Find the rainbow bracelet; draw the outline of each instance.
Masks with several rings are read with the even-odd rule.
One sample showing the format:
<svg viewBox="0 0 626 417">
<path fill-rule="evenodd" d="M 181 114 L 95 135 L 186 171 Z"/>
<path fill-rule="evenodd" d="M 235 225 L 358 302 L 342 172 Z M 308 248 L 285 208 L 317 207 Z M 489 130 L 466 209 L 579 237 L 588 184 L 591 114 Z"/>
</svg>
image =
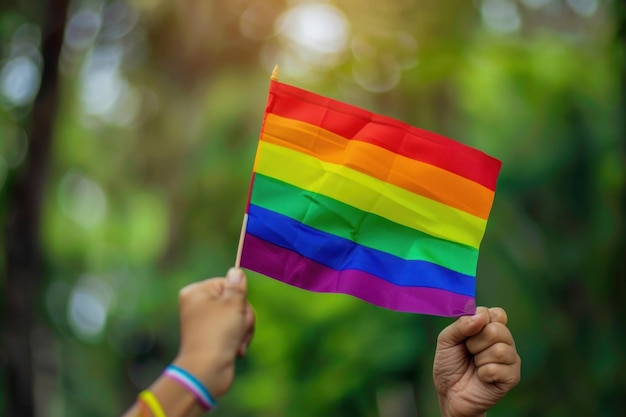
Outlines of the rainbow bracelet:
<svg viewBox="0 0 626 417">
<path fill-rule="evenodd" d="M 175 365 L 170 365 L 164 370 L 164 375 L 168 376 L 179 383 L 196 396 L 201 406 L 206 410 L 210 410 L 217 407 L 217 403 L 208 390 L 197 378 L 187 371 Z"/>
</svg>

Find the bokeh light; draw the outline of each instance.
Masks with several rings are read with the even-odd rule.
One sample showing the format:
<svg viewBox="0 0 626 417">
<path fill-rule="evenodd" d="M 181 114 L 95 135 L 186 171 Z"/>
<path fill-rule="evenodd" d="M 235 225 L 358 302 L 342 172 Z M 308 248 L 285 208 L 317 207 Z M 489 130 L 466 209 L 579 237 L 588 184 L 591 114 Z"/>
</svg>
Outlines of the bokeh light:
<svg viewBox="0 0 626 417">
<path fill-rule="evenodd" d="M 102 15 L 103 26 L 100 35 L 104 41 L 114 41 L 122 39 L 130 33 L 136 26 L 139 20 L 139 14 L 134 8 L 130 7 L 127 2 L 121 0 L 117 0 L 106 6 Z"/>
<path fill-rule="evenodd" d="M 506 33 L 514 32 L 520 29 L 521 25 L 521 17 L 518 10 L 516 2 L 512 0 L 483 0 L 481 7 L 481 15 L 485 26 L 497 32 Z"/>
<path fill-rule="evenodd" d="M 29 104 L 36 95 L 39 88 L 40 74 L 40 70 L 38 66 L 31 58 L 23 56 L 19 56 L 9 60 L 3 67 L 0 73 L 0 90 L 4 98 L 9 101 L 12 106 L 24 106 Z"/>
<path fill-rule="evenodd" d="M 523 5 L 530 9 L 540 9 L 549 5 L 554 2 L 559 0 L 520 0 Z"/>
<path fill-rule="evenodd" d="M 103 189 L 95 182 L 91 179 L 75 171 L 72 171 L 65 174 L 60 183 L 58 191 L 58 201 L 62 210 L 68 217 L 81 226 L 88 229 L 95 227 L 103 220 L 107 210 L 107 198 Z"/>
<path fill-rule="evenodd" d="M 79 11 L 70 17 L 66 27 L 65 36 L 65 43 L 71 48 L 78 50 L 84 50 L 91 46 L 95 40 L 99 32 L 101 25 L 101 21 L 100 14 L 95 11 L 87 9 L 80 9 Z"/>
<path fill-rule="evenodd" d="M 123 51 L 120 45 L 110 44 L 95 48 L 85 63 L 81 78 L 80 97 L 84 113 L 88 116 L 96 116 L 105 122 L 121 126 L 131 124 L 138 114 L 140 103 L 136 90 L 127 81 L 122 74 L 120 68 L 123 58 Z"/>
<path fill-rule="evenodd" d="M 303 55 L 312 54 L 311 59 L 339 53 L 346 49 L 349 36 L 349 24 L 344 14 L 334 6 L 323 3 L 311 3 L 292 7 L 285 12 L 277 21 L 277 28 L 280 34 L 297 46 L 303 49 Z"/>
<path fill-rule="evenodd" d="M 115 300 L 113 290 L 107 282 L 93 275 L 87 275 L 81 277 L 75 285 L 71 293 L 67 309 L 68 321 L 72 329 L 79 338 L 85 341 L 92 342 L 98 342 L 103 336 L 103 332 L 107 322 L 109 311 L 114 305 Z"/>
<path fill-rule="evenodd" d="M 269 45 L 269 55 L 265 56 L 266 66 L 272 66 L 269 61 L 274 60 L 274 64 L 279 64 L 285 71 L 303 75 L 310 69 L 332 68 L 345 59 L 345 53 L 348 48 L 351 34 L 349 22 L 344 14 L 335 6 L 325 3 L 306 3 L 287 9 L 276 21 L 276 30 L 280 41 L 279 45 Z"/>
<path fill-rule="evenodd" d="M 594 15 L 598 7 L 598 0 L 567 0 L 567 3 L 571 9 L 581 16 L 590 17 Z"/>
<path fill-rule="evenodd" d="M 23 107 L 29 105 L 36 95 L 39 89 L 41 73 L 41 56 L 39 51 L 40 41 L 40 29 L 35 25 L 26 23 L 17 27 L 13 34 L 9 49 L 9 53 L 4 64 L 0 66 L 0 97 L 11 107 Z"/>
</svg>

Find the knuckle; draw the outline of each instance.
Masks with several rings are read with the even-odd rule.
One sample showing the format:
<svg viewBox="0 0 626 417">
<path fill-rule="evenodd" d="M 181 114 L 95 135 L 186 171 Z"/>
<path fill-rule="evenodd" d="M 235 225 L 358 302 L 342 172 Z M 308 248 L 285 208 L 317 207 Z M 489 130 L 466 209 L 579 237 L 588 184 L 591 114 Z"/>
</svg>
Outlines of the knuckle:
<svg viewBox="0 0 626 417">
<path fill-rule="evenodd" d="M 488 323 L 483 330 L 483 332 L 485 339 L 492 343 L 496 341 L 498 338 L 499 332 L 498 323 Z"/>
<path fill-rule="evenodd" d="M 495 343 L 508 341 L 508 336 L 510 333 L 508 329 L 504 324 L 496 322 L 492 322 L 487 325 L 484 330 L 485 337 L 491 344 L 495 344 Z"/>
<path fill-rule="evenodd" d="M 493 350 L 492 354 L 495 362 L 502 363 L 508 363 L 512 362 L 513 357 L 512 352 L 512 347 L 502 342 L 494 344 L 492 348 Z"/>
<path fill-rule="evenodd" d="M 484 365 L 480 367 L 478 372 L 480 372 L 481 379 L 485 382 L 494 383 L 499 380 L 499 366 L 496 364 L 490 363 Z"/>
</svg>

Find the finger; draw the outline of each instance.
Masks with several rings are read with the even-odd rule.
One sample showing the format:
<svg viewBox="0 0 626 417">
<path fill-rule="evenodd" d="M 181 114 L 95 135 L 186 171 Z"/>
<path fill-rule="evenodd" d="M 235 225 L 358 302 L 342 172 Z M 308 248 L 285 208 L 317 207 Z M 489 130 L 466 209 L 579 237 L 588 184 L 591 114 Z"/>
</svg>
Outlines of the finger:
<svg viewBox="0 0 626 417">
<path fill-rule="evenodd" d="M 243 357 L 246 353 L 248 349 L 250 343 L 253 337 L 255 328 L 255 314 L 254 310 L 251 305 L 247 303 L 246 306 L 244 321 L 245 332 L 241 343 L 237 353 L 238 357 Z"/>
<path fill-rule="evenodd" d="M 511 365 L 515 363 L 518 356 L 514 346 L 504 343 L 499 342 L 482 351 L 474 356 L 474 364 L 478 367 L 491 363 L 507 365 Z"/>
<path fill-rule="evenodd" d="M 240 357 L 244 357 L 246 354 L 248 350 L 253 337 L 253 332 L 248 334 L 244 337 L 244 338 L 237 351 L 237 356 Z"/>
<path fill-rule="evenodd" d="M 184 301 L 192 299 L 196 297 L 204 297 L 208 296 L 212 298 L 218 297 L 223 293 L 226 282 L 224 278 L 215 277 L 191 283 L 182 288 L 179 292 L 179 300 Z"/>
<path fill-rule="evenodd" d="M 240 346 L 237 353 L 239 357 L 243 357 L 246 353 L 251 342 L 253 338 L 255 330 L 255 325 L 256 317 L 254 310 L 250 304 L 246 304 L 246 310 L 245 314 L 244 323 L 246 330 Z"/>
<path fill-rule="evenodd" d="M 486 325 L 475 335 L 468 338 L 465 344 L 469 352 L 475 355 L 498 343 L 503 343 L 514 346 L 514 341 L 511 332 L 504 324 L 497 322 L 493 322 Z"/>
<path fill-rule="evenodd" d="M 226 284 L 224 290 L 224 296 L 227 298 L 233 298 L 241 300 L 243 302 L 245 302 L 247 291 L 247 284 L 245 275 L 241 269 L 237 268 L 230 268 L 226 276 Z"/>
<path fill-rule="evenodd" d="M 517 360 L 513 365 L 508 365 L 492 363 L 482 366 L 477 369 L 477 375 L 480 381 L 487 384 L 501 384 L 505 386 L 507 391 L 519 382 L 520 378 L 521 361 Z"/>
<path fill-rule="evenodd" d="M 495 307 L 493 308 L 489 308 L 490 317 L 492 322 L 498 322 L 503 324 L 506 325 L 508 321 L 508 317 L 506 311 L 503 309 L 499 307 Z"/>
<path fill-rule="evenodd" d="M 244 326 L 245 330 L 244 334 L 247 335 L 251 334 L 254 330 L 255 326 L 256 316 L 254 309 L 248 302 L 246 302 L 244 314 Z"/>
<path fill-rule="evenodd" d="M 472 316 L 465 316 L 460 318 L 453 323 L 442 330 L 439 335 L 437 341 L 439 349 L 453 346 L 460 344 L 468 338 L 479 333 L 485 325 L 489 323 L 489 312 L 487 308 L 483 307 L 478 307 L 476 313 Z"/>
</svg>

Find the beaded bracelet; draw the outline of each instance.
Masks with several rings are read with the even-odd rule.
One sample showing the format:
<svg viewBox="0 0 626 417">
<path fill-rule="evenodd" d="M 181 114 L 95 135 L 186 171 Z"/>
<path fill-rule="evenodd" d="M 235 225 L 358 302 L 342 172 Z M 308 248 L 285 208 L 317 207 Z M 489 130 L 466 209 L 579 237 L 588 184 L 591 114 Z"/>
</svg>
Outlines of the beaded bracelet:
<svg viewBox="0 0 626 417">
<path fill-rule="evenodd" d="M 166 416 L 160 404 L 157 399 L 152 392 L 148 390 L 144 390 L 139 394 L 139 398 L 148 408 L 154 417 L 166 417 Z"/>
<path fill-rule="evenodd" d="M 198 401 L 205 411 L 211 410 L 217 406 L 217 403 L 208 390 L 199 380 L 186 370 L 175 365 L 170 365 L 164 370 L 164 375 L 168 376 L 182 385 L 196 397 Z"/>
</svg>

